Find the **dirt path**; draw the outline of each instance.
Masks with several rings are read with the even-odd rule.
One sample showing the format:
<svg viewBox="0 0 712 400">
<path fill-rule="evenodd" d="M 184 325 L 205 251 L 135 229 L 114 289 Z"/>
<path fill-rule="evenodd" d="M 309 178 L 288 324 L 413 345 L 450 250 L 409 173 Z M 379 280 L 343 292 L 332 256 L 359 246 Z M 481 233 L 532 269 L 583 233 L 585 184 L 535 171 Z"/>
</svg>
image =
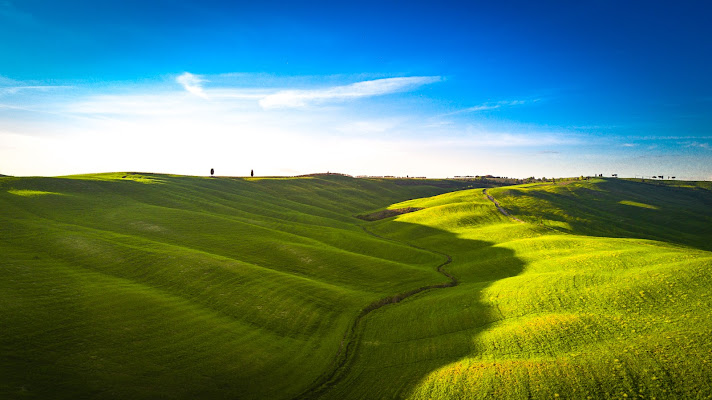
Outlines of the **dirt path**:
<svg viewBox="0 0 712 400">
<path fill-rule="evenodd" d="M 420 247 L 407 242 L 384 237 L 368 230 L 365 225 L 360 225 L 364 232 L 379 239 L 401 244 L 420 250 L 431 252 L 445 257 L 445 261 L 436 267 L 437 271 L 449 278 L 450 282 L 422 287 L 381 299 L 374 302 L 365 307 L 353 322 L 342 338 L 339 348 L 329 370 L 323 374 L 307 389 L 294 399 L 314 399 L 319 397 L 343 379 L 349 371 L 351 360 L 359 345 L 359 327 L 363 319 L 371 312 L 390 304 L 396 304 L 409 297 L 431 289 L 439 289 L 456 286 L 459 282 L 456 278 L 443 269 L 447 265 L 452 262 L 452 257 L 445 253 Z M 520 223 L 525 222 L 509 214 L 491 195 L 487 193 L 487 189 L 483 189 L 483 192 L 502 214 Z"/>
<path fill-rule="evenodd" d="M 452 262 L 452 257 L 445 253 L 420 247 L 407 242 L 384 237 L 368 230 L 365 225 L 360 225 L 364 232 L 379 239 L 401 244 L 420 250 L 431 252 L 445 257 L 445 261 L 436 267 L 437 271 L 449 278 L 450 282 L 422 287 L 381 299 L 374 302 L 365 307 L 353 322 L 342 338 L 340 346 L 329 370 L 323 374 L 306 390 L 293 399 L 314 399 L 319 397 L 343 379 L 349 371 L 351 359 L 359 347 L 359 327 L 363 319 L 371 312 L 390 304 L 396 304 L 407 298 L 427 290 L 447 288 L 457 286 L 459 282 L 456 278 L 443 269 L 447 265 Z M 483 189 L 483 192 L 502 214 L 521 224 L 525 222 L 509 214 L 491 195 L 487 193 L 487 189 Z"/>
<path fill-rule="evenodd" d="M 517 222 L 522 223 L 527 223 L 513 216 L 502 207 L 500 205 L 491 195 L 487 193 L 487 189 L 483 189 L 483 194 L 485 194 L 490 201 L 492 201 L 499 211 L 504 215 Z M 539 226 L 550 231 L 561 233 L 565 233 L 567 232 L 562 232 L 550 226 L 544 225 L 540 223 L 536 226 Z"/>
<path fill-rule="evenodd" d="M 487 189 L 483 189 L 483 194 L 485 194 L 488 199 L 493 202 L 497 209 L 504 215 L 516 221 L 521 223 L 525 223 L 525 222 L 511 215 L 502 207 L 500 205 L 491 195 L 487 193 Z"/>
<path fill-rule="evenodd" d="M 294 399 L 313 399 L 318 397 L 342 380 L 350 368 L 350 362 L 359 345 L 359 326 L 362 320 L 371 312 L 390 304 L 395 304 L 407 298 L 422 292 L 433 289 L 439 289 L 457 286 L 459 281 L 453 276 L 442 269 L 453 261 L 451 256 L 441 252 L 423 248 L 406 242 L 384 237 L 369 231 L 366 226 L 360 225 L 364 232 L 379 239 L 401 244 L 420 250 L 426 251 L 443 256 L 447 259 L 436 267 L 437 271 L 450 279 L 450 282 L 425 286 L 378 300 L 365 307 L 353 322 L 345 334 L 330 369 L 320 377 L 306 390 Z"/>
</svg>

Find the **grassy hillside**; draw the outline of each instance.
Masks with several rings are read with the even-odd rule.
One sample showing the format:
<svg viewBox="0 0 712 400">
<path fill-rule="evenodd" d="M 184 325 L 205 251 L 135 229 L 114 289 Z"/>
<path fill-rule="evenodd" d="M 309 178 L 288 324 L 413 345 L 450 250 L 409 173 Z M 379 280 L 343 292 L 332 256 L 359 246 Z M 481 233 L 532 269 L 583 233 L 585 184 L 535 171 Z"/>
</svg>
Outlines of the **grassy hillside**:
<svg viewBox="0 0 712 400">
<path fill-rule="evenodd" d="M 524 224 L 502 215 L 481 189 L 452 192 L 446 181 L 404 185 L 395 180 L 355 179 L 333 175 L 290 179 L 219 179 L 133 174 L 106 174 L 60 178 L 0 178 L 0 359 L 0 398 L 356 398 L 704 398 L 712 393 L 711 237 L 712 193 L 704 184 L 655 185 L 624 180 L 597 180 L 488 189 L 488 193 Z M 370 223 L 354 216 L 386 216 Z"/>
<path fill-rule="evenodd" d="M 692 246 L 712 251 L 712 182 L 652 181 L 613 179 L 597 179 L 592 181 L 569 184 L 548 184 L 495 189 L 491 191 L 502 205 L 520 218 L 531 223 L 540 224 L 565 232 L 598 236 L 615 237 L 645 238 Z"/>
<path fill-rule="evenodd" d="M 381 235 L 452 255 L 452 262 L 446 269 L 460 282 L 458 286 L 419 294 L 396 305 L 381 308 L 365 319 L 361 343 L 347 370 L 324 397 L 329 398 L 596 398 L 708 398 L 712 392 L 712 301 L 710 297 L 712 258 L 708 225 L 712 210 L 707 206 L 712 198 L 706 189 L 657 187 L 635 182 L 600 180 L 557 186 L 524 186 L 488 190 L 506 208 L 531 223 L 519 223 L 501 215 L 480 190 L 463 191 L 391 205 L 395 210 L 410 207 L 424 209 L 370 224 L 368 228 Z M 658 209 L 630 205 L 621 202 L 645 203 Z M 674 244 L 663 241 L 674 236 Z"/>
<path fill-rule="evenodd" d="M 389 294 L 443 279 L 430 267 L 440 259 L 432 253 L 377 239 L 359 228 L 355 212 L 381 207 L 393 202 L 452 190 L 447 181 L 431 181 L 408 187 L 391 180 L 366 180 L 335 176 L 307 177 L 296 179 L 218 179 L 120 173 L 60 178 L 0 178 L 0 341 L 0 397 L 73 398 L 283 398 L 296 395 L 327 370 L 350 323 L 364 306 Z"/>
</svg>

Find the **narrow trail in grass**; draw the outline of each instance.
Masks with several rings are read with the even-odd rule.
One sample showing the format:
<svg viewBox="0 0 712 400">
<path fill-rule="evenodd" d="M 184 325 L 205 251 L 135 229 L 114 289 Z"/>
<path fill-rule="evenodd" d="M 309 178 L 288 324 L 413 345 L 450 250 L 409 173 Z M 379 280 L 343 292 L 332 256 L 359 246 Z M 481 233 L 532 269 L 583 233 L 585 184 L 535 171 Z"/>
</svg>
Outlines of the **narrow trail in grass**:
<svg viewBox="0 0 712 400">
<path fill-rule="evenodd" d="M 485 194 L 488 199 L 493 202 L 497 209 L 504 215 L 508 217 L 513 220 L 526 225 L 526 222 L 512 215 L 503 208 L 494 197 L 487 193 L 487 189 L 483 189 L 483 194 Z M 538 226 L 554 232 L 561 233 L 566 233 L 552 227 L 539 223 Z"/>
<path fill-rule="evenodd" d="M 493 202 L 497 209 L 504 215 L 516 221 L 521 223 L 525 223 L 525 222 L 511 215 L 488 193 L 487 194 L 487 189 L 483 189 L 483 194 L 485 194 L 488 199 Z"/>
<path fill-rule="evenodd" d="M 371 303 L 362 310 L 345 333 L 330 369 L 319 378 L 307 389 L 294 399 L 312 399 L 320 396 L 343 379 L 349 368 L 349 363 L 357 349 L 359 344 L 358 329 L 361 322 L 369 313 L 390 304 L 396 304 L 407 298 L 431 289 L 440 289 L 457 286 L 460 282 L 443 268 L 452 262 L 452 257 L 446 253 L 417 246 L 407 242 L 381 236 L 369 230 L 362 224 L 361 229 L 366 233 L 382 240 L 403 244 L 412 248 L 425 251 L 444 256 L 446 260 L 435 268 L 438 272 L 449 278 L 450 282 L 425 286 L 406 292 L 383 298 Z"/>
</svg>

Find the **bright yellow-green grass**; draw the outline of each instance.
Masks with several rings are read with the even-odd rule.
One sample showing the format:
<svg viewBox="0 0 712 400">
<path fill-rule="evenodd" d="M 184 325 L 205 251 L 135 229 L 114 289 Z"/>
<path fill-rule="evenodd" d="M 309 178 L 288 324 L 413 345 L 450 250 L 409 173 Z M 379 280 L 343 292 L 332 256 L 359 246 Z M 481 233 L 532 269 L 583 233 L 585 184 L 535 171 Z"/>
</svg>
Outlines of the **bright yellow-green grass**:
<svg viewBox="0 0 712 400">
<path fill-rule="evenodd" d="M 708 398 L 712 393 L 712 229 L 712 188 L 705 184 L 596 180 L 487 189 L 522 224 L 501 214 L 480 188 L 441 194 L 456 188 L 441 180 L 411 186 L 397 180 L 375 180 L 333 176 L 253 180 L 121 173 L 59 178 L 0 178 L 0 398 L 259 398 L 290 399 L 300 397 L 335 399 L 420 398 Z M 423 209 L 372 223 L 353 216 L 386 207 Z M 442 285 L 364 314 L 363 310 L 382 299 L 432 285 Z M 436 269 L 440 266 L 457 280 L 457 286 L 443 287 L 451 280 Z M 49 192 L 56 195 L 21 195 L 17 193 Z"/>
<path fill-rule="evenodd" d="M 488 190 L 503 207 L 529 223 L 519 223 L 501 215 L 480 190 L 468 190 L 394 204 L 392 208 L 421 207 L 425 209 L 368 225 L 376 233 L 452 255 L 453 262 L 445 268 L 460 281 L 457 287 L 432 290 L 375 311 L 364 320 L 361 344 L 342 378 L 325 394 L 324 398 L 409 398 L 413 399 L 488 398 L 516 399 L 577 398 L 709 398 L 712 394 L 712 270 L 711 233 L 712 214 L 710 188 L 656 186 L 621 180 L 598 180 L 555 185 L 532 185 Z M 620 201 L 643 203 L 651 207 L 629 207 Z"/>
<path fill-rule="evenodd" d="M 33 190 L 19 190 L 9 189 L 8 193 L 20 196 L 29 197 L 39 196 L 44 195 L 55 195 L 59 193 L 52 192 Z"/>
</svg>

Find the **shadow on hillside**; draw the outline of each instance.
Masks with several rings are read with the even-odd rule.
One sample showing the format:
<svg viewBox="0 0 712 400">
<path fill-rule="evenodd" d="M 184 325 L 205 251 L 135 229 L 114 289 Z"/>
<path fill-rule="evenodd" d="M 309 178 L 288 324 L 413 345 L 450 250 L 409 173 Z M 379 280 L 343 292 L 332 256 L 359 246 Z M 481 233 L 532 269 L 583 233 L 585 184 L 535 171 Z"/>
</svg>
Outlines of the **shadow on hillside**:
<svg viewBox="0 0 712 400">
<path fill-rule="evenodd" d="M 572 188 L 558 187 L 545 189 L 533 188 L 519 191 L 512 197 L 497 197 L 503 206 L 512 214 L 532 223 L 545 223 L 563 232 L 591 236 L 658 240 L 705 250 L 712 250 L 712 191 L 697 187 L 674 186 L 655 183 L 644 183 L 625 180 L 607 179 L 591 187 L 583 186 Z M 536 200 L 537 207 L 532 207 L 529 202 L 517 201 L 524 196 Z"/>
<path fill-rule="evenodd" d="M 361 322 L 359 340 L 338 380 L 323 394 L 323 398 L 394 398 L 407 397 L 430 373 L 476 352 L 476 338 L 501 318 L 501 313 L 486 302 L 482 293 L 496 281 L 517 275 L 523 271 L 524 263 L 515 257 L 513 250 L 493 246 L 492 242 L 459 238 L 453 233 L 421 225 L 390 220 L 367 225 L 368 229 L 387 240 L 395 240 L 422 249 L 452 257 L 452 262 L 441 268 L 456 281 L 457 285 L 430 289 L 413 295 L 396 304 L 388 304 L 365 316 Z"/>
</svg>

